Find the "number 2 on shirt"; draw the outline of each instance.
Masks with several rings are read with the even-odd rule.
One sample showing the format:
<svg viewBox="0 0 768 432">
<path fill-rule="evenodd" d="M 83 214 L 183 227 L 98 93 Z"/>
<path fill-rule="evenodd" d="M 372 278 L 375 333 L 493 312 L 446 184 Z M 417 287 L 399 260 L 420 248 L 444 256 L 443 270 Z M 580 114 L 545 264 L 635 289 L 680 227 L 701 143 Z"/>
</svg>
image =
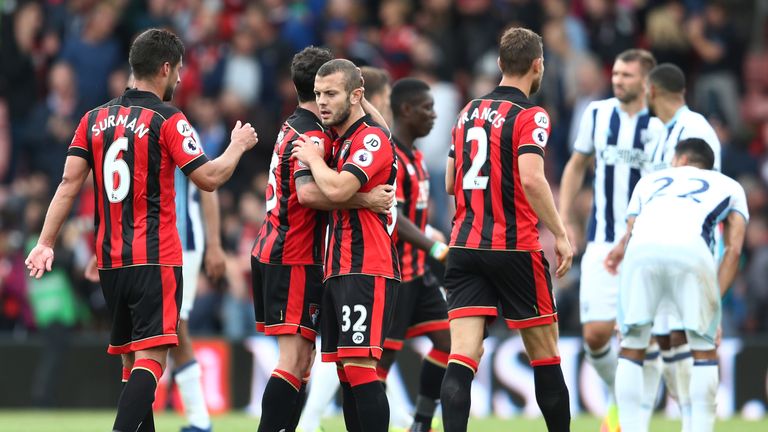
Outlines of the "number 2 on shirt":
<svg viewBox="0 0 768 432">
<path fill-rule="evenodd" d="M 471 153 L 471 144 L 474 140 L 477 146 L 477 152 L 472 160 L 472 164 L 463 179 L 462 186 L 464 190 L 475 190 L 477 189 L 486 190 L 488 182 L 488 176 L 478 176 L 480 170 L 485 163 L 487 159 L 488 143 L 486 131 L 481 127 L 472 127 L 467 131 L 466 140 L 467 144 L 470 145 L 470 155 Z"/>
</svg>

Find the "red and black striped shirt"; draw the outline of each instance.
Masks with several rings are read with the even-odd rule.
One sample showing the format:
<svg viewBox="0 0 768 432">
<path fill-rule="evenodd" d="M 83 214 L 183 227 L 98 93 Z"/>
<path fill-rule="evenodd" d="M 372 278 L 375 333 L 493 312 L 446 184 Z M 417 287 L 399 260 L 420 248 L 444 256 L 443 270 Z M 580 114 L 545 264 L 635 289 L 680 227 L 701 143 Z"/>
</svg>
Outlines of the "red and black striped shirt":
<svg viewBox="0 0 768 432">
<path fill-rule="evenodd" d="M 455 177 L 454 189 L 456 209 L 451 236 L 450 246 L 477 249 L 504 250 L 541 250 L 537 225 L 538 219 L 523 191 L 519 175 L 518 158 L 520 154 L 533 153 L 543 156 L 550 129 L 550 120 L 545 110 L 535 105 L 517 88 L 499 86 L 491 93 L 481 98 L 470 101 L 460 113 L 452 132 L 452 144 L 450 156 L 454 161 Z"/>
<path fill-rule="evenodd" d="M 278 135 L 271 161 L 266 196 L 266 217 L 253 248 L 252 255 L 263 263 L 287 265 L 322 265 L 325 246 L 325 234 L 328 218 L 327 213 L 302 206 L 299 202 L 294 179 L 306 175 L 311 175 L 310 169 L 291 156 L 293 142 L 302 134 L 308 135 L 317 145 L 324 145 L 328 161 L 332 148 L 332 141 L 314 114 L 304 108 L 297 108 L 295 112 L 284 122 Z"/>
<path fill-rule="evenodd" d="M 368 209 L 336 210 L 331 212 L 329 231 L 330 235 L 325 270 L 326 279 L 331 277 L 348 274 L 364 274 L 400 280 L 400 271 L 396 248 L 391 235 L 396 223 L 396 210 L 389 214 L 378 214 Z M 337 150 L 335 157 L 335 166 L 339 172 L 346 171 L 355 175 L 362 185 L 358 192 L 368 192 L 378 185 L 385 184 L 396 185 L 397 163 L 394 146 L 385 132 L 366 115 L 350 126 L 346 133 L 337 139 L 334 146 Z"/>
<path fill-rule="evenodd" d="M 398 218 L 406 218 L 422 231 L 426 228 L 428 217 L 429 187 L 429 176 L 423 157 L 422 152 L 415 148 L 409 149 L 393 137 L 395 143 L 398 162 L 396 196 L 398 204 Z M 403 282 L 407 282 L 424 274 L 424 268 L 426 257 L 426 252 L 405 241 L 398 239 L 397 244 L 398 255 L 400 259 L 401 277 Z"/>
<path fill-rule="evenodd" d="M 98 267 L 104 269 L 147 264 L 182 266 L 182 249 L 176 226 L 174 172 L 177 166 L 187 175 L 208 161 L 201 146 L 195 139 L 189 122 L 180 110 L 164 103 L 153 93 L 130 89 L 121 96 L 85 114 L 80 122 L 68 151 L 68 155 L 83 157 L 89 162 L 94 174 L 96 251 Z"/>
</svg>

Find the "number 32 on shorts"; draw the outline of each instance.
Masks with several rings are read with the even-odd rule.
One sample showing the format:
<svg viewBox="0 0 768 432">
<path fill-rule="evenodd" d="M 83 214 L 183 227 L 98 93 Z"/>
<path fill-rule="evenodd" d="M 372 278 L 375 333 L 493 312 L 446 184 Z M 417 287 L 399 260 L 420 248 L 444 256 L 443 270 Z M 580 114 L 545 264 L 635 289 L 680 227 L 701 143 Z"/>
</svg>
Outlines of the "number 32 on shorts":
<svg viewBox="0 0 768 432">
<path fill-rule="evenodd" d="M 341 328 L 342 332 L 347 332 L 351 329 L 356 334 L 353 334 L 352 339 L 354 343 L 359 344 L 364 341 L 364 335 L 361 333 L 367 331 L 367 326 L 365 322 L 367 318 L 367 310 L 363 304 L 356 304 L 351 307 L 348 305 L 342 305 L 342 323 Z M 352 313 L 357 314 L 357 319 L 352 323 L 351 317 Z"/>
</svg>

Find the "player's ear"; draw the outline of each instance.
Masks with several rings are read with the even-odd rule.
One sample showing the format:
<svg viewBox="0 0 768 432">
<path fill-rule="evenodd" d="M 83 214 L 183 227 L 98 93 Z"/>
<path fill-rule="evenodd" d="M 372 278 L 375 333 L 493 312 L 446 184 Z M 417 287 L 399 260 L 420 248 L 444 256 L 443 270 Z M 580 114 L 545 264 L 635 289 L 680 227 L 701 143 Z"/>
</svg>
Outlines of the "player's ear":
<svg viewBox="0 0 768 432">
<path fill-rule="evenodd" d="M 358 87 L 351 92 L 350 98 L 350 102 L 353 104 L 359 104 L 362 99 L 364 92 L 363 88 L 362 87 Z"/>
</svg>

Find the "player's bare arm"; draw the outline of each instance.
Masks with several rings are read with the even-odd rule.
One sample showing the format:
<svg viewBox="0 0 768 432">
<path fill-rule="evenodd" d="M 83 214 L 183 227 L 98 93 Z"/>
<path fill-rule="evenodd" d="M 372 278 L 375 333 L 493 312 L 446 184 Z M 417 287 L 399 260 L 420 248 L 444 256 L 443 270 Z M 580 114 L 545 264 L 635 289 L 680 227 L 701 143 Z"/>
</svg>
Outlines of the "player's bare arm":
<svg viewBox="0 0 768 432">
<path fill-rule="evenodd" d="M 360 182 L 354 174 L 344 171 L 340 173 L 328 167 L 323 157 L 322 150 L 318 147 L 305 135 L 301 135 L 293 144 L 292 157 L 297 159 L 309 167 L 315 182 L 323 194 L 332 202 L 336 204 L 340 204 L 349 201 L 362 186 Z"/>
<path fill-rule="evenodd" d="M 361 106 L 366 114 L 369 114 L 375 122 L 386 130 L 391 139 L 391 133 L 388 125 L 386 121 L 380 112 L 364 97 L 361 100 Z"/>
<path fill-rule="evenodd" d="M 218 188 L 231 177 L 237 164 L 244 153 L 254 147 L 258 141 L 258 137 L 255 130 L 249 123 L 243 124 L 238 120 L 231 133 L 231 140 L 227 148 L 222 155 L 194 170 L 189 177 L 200 189 L 210 192 Z"/>
<path fill-rule="evenodd" d="M 447 256 L 449 248 L 443 241 L 437 241 L 430 238 L 415 225 L 412 221 L 405 217 L 398 218 L 396 227 L 399 239 L 405 242 L 410 243 L 418 248 L 427 252 L 434 258 L 440 261 L 444 261 Z M 400 214 L 405 213 L 401 209 Z"/>
<path fill-rule="evenodd" d="M 740 213 L 735 211 L 731 211 L 724 222 L 724 233 L 723 237 L 724 243 L 724 251 L 718 271 L 718 282 L 720 289 L 721 296 L 725 295 L 732 284 L 737 271 L 746 231 L 746 221 L 744 216 Z"/>
<path fill-rule="evenodd" d="M 445 184 L 447 194 L 454 195 L 455 169 L 455 165 L 454 158 L 448 157 L 446 165 Z"/>
<path fill-rule="evenodd" d="M 352 209 L 367 208 L 377 213 L 383 214 L 388 213 L 393 206 L 395 201 L 395 190 L 392 185 L 384 184 L 377 186 L 369 192 L 365 193 L 359 192 L 355 193 L 349 201 L 340 204 L 332 202 L 320 189 L 314 181 L 313 176 L 304 176 L 296 178 L 295 182 L 298 199 L 301 205 L 318 210 L 326 211 L 336 209 Z"/>
<path fill-rule="evenodd" d="M 635 216 L 630 216 L 627 220 L 627 229 L 624 235 L 608 254 L 604 261 L 604 265 L 608 272 L 613 275 L 618 274 L 618 267 L 623 260 L 626 247 L 630 237 L 635 220 Z"/>
<path fill-rule="evenodd" d="M 30 272 L 30 276 L 39 279 L 47 271 L 51 271 L 54 257 L 53 247 L 59 232 L 70 211 L 74 201 L 90 171 L 90 166 L 84 158 L 76 156 L 69 156 L 66 160 L 62 179 L 49 206 L 37 245 L 31 250 L 25 262 Z"/>
<path fill-rule="evenodd" d="M 226 255 L 221 245 L 219 203 L 218 195 L 216 191 L 210 192 L 200 191 L 200 198 L 204 221 L 206 241 L 205 246 L 204 266 L 207 276 L 214 280 L 221 278 L 226 273 Z"/>
<path fill-rule="evenodd" d="M 563 277 L 571 267 L 573 256 L 573 252 L 563 223 L 555 207 L 553 197 L 544 173 L 544 160 L 541 155 L 534 153 L 526 153 L 519 156 L 518 161 L 521 183 L 528 201 L 539 218 L 555 237 L 555 250 L 558 262 L 556 273 L 557 278 Z"/>
<path fill-rule="evenodd" d="M 574 150 L 564 169 L 560 184 L 559 199 L 559 211 L 564 224 L 569 233 L 569 238 L 573 243 L 575 229 L 573 217 L 573 204 L 583 184 L 585 175 L 587 170 L 594 162 L 594 155 L 588 155 Z"/>
</svg>

